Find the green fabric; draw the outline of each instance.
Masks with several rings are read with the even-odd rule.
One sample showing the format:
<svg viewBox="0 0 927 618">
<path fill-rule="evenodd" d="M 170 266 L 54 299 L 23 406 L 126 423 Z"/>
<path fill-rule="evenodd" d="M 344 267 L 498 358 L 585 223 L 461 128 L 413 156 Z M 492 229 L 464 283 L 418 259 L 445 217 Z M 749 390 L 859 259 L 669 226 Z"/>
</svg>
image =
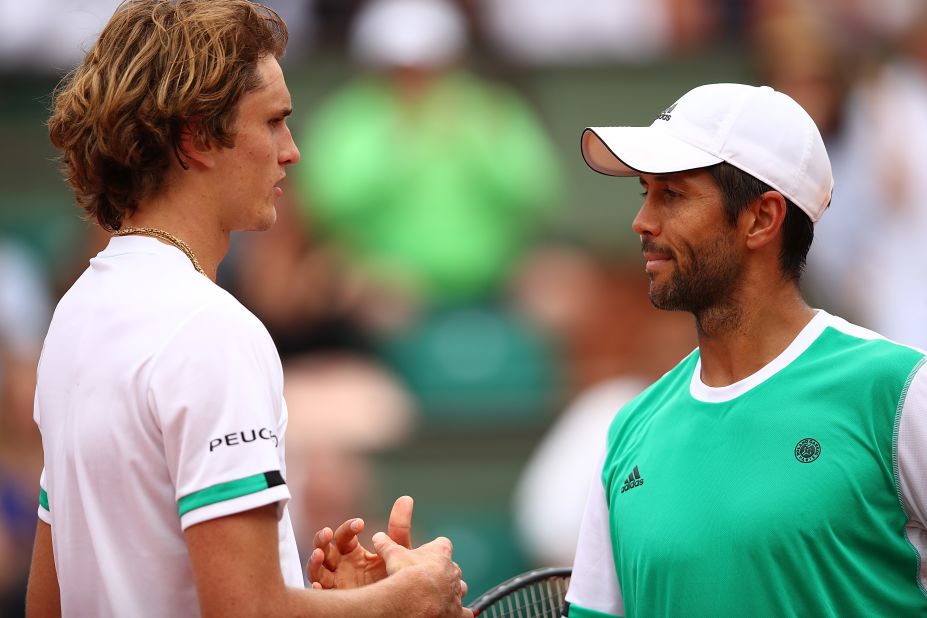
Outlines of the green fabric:
<svg viewBox="0 0 927 618">
<path fill-rule="evenodd" d="M 571 603 L 569 611 L 569 618 L 622 618 L 622 617 L 594 610 L 584 608 Z"/>
<path fill-rule="evenodd" d="M 39 501 L 40 506 L 46 510 L 46 511 L 50 512 L 50 508 L 49 505 L 47 492 L 44 488 L 40 488 Z"/>
<path fill-rule="evenodd" d="M 178 512 L 181 517 L 188 512 L 208 505 L 232 499 L 267 489 L 268 485 L 265 474 L 261 473 L 248 477 L 211 486 L 183 497 L 178 502 Z"/>
<path fill-rule="evenodd" d="M 394 85 L 373 76 L 353 83 L 325 102 L 310 122 L 303 140 L 304 163 L 296 169 L 310 225 L 318 224 L 368 272 L 391 284 L 404 286 L 434 302 L 469 300 L 480 296 L 507 275 L 542 215 L 559 197 L 561 185 L 560 168 L 547 137 L 528 107 L 511 91 L 486 84 L 464 73 L 438 78 L 414 104 L 404 104 Z"/>
<path fill-rule="evenodd" d="M 692 398 L 688 386 L 698 358 L 697 351 L 621 411 L 609 430 L 609 452 L 603 470 L 615 562 L 627 616 L 927 616 L 927 600 L 917 581 L 919 558 L 903 533 L 907 518 L 901 506 L 894 463 L 896 419 L 908 380 L 923 355 L 885 340 L 861 340 L 828 327 L 797 360 L 758 386 L 726 403 L 705 403 Z M 808 437 L 820 445 L 802 453 L 795 450 Z M 623 490 L 636 467 L 643 483 Z"/>
</svg>

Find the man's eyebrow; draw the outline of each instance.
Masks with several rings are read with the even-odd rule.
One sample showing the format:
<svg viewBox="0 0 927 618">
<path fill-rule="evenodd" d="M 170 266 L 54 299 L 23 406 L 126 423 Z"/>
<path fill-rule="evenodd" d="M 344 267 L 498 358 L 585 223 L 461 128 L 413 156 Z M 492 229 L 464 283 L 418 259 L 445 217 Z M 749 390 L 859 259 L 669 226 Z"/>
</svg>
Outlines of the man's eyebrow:
<svg viewBox="0 0 927 618">
<path fill-rule="evenodd" d="M 677 173 L 673 174 L 660 174 L 652 175 L 653 181 L 663 183 L 672 183 L 676 185 L 684 186 L 688 185 L 688 180 L 684 175 Z M 642 176 L 638 176 L 641 185 L 646 185 L 647 181 Z"/>
<path fill-rule="evenodd" d="M 280 112 L 280 115 L 284 117 L 288 117 L 292 114 L 293 110 L 291 106 L 287 106 L 283 108 L 282 108 Z"/>
</svg>

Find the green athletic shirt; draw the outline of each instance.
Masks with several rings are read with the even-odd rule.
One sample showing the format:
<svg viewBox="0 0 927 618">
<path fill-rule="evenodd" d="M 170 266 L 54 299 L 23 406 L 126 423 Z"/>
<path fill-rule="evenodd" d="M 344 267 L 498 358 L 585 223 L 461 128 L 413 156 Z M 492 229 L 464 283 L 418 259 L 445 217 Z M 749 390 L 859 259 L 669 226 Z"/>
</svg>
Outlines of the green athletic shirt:
<svg viewBox="0 0 927 618">
<path fill-rule="evenodd" d="M 593 484 L 582 525 L 565 615 L 571 618 L 618 616 L 927 616 L 923 555 L 927 547 L 924 523 L 927 502 L 927 372 L 924 352 L 895 343 L 820 310 L 787 349 L 759 372 L 728 387 L 712 388 L 701 383 L 698 349 L 622 409 L 611 424 L 600 475 Z"/>
</svg>

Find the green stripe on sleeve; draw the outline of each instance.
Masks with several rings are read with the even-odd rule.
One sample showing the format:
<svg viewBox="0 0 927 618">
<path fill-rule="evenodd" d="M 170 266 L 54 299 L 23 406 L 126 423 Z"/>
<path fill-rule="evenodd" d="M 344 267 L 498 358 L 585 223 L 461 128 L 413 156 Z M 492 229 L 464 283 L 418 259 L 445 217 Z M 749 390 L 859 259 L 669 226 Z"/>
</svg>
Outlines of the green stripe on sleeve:
<svg viewBox="0 0 927 618">
<path fill-rule="evenodd" d="M 283 480 L 278 471 L 258 474 L 240 479 L 214 485 L 182 497 L 178 502 L 178 512 L 181 517 L 192 510 L 220 502 L 258 492 L 283 483 Z"/>
<path fill-rule="evenodd" d="M 577 606 L 576 604 L 570 604 L 569 609 L 569 618 L 620 618 L 620 617 L 610 614 Z"/>
<path fill-rule="evenodd" d="M 50 510 L 47 493 L 45 489 L 40 487 L 39 501 L 39 505 L 47 511 L 50 512 Z"/>
</svg>

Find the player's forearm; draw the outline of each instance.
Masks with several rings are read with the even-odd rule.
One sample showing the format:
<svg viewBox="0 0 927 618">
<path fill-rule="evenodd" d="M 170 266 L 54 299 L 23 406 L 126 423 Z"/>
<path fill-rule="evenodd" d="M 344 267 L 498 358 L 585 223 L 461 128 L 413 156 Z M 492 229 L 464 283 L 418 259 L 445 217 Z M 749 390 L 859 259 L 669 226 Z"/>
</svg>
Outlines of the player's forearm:
<svg viewBox="0 0 927 618">
<path fill-rule="evenodd" d="M 31 618 L 56 618 L 61 615 L 60 598 L 60 592 L 54 560 L 51 531 L 51 526 L 40 520 L 37 525 L 33 554 L 26 599 L 26 614 Z"/>
<path fill-rule="evenodd" d="M 277 615 L 296 616 L 308 616 L 382 618 L 401 618 L 412 616 L 426 618 L 448 616 L 448 603 L 435 589 L 425 570 L 414 567 L 410 567 L 374 584 L 350 590 L 307 590 L 287 588 L 287 605 L 285 611 Z"/>
</svg>

